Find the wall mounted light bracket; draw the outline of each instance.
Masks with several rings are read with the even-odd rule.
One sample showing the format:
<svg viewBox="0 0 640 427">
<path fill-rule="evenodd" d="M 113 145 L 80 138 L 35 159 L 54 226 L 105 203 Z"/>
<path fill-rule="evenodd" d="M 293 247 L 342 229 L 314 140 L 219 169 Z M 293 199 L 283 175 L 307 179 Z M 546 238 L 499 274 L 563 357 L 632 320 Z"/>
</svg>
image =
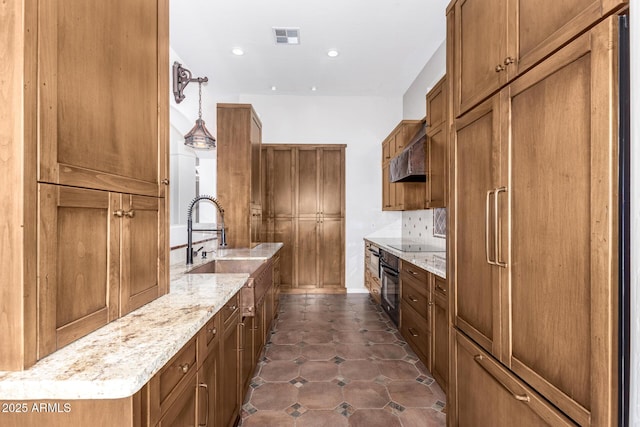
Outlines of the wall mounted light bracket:
<svg viewBox="0 0 640 427">
<path fill-rule="evenodd" d="M 183 93 L 184 89 L 190 82 L 197 82 L 199 83 L 208 82 L 208 77 L 202 77 L 192 78 L 192 74 L 190 70 L 183 68 L 181 64 L 176 61 L 173 65 L 173 91 L 176 103 L 180 103 L 185 97 Z"/>
</svg>

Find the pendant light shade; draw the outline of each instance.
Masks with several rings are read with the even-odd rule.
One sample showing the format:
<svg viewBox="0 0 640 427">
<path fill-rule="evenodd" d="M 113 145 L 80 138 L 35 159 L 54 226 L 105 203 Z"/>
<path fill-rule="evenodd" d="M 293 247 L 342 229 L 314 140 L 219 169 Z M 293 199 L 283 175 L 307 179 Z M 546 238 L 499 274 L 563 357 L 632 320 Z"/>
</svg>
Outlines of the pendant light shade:
<svg viewBox="0 0 640 427">
<path fill-rule="evenodd" d="M 185 136 L 185 145 L 191 147 L 195 149 L 212 149 L 216 147 L 216 140 L 206 128 L 205 123 L 201 118 L 197 118 L 195 125 Z"/>
<path fill-rule="evenodd" d="M 197 149 L 212 149 L 216 147 L 216 141 L 212 134 L 206 129 L 204 120 L 202 120 L 202 116 L 201 87 L 202 83 L 198 81 L 199 85 L 199 115 L 194 127 L 185 135 L 185 145 Z"/>
</svg>

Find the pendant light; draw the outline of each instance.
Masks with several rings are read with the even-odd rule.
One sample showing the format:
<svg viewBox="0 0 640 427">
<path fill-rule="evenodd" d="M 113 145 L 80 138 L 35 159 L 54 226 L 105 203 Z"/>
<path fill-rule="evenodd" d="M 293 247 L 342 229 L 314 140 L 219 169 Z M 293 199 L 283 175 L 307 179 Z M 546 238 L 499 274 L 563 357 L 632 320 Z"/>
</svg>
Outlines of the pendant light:
<svg viewBox="0 0 640 427">
<path fill-rule="evenodd" d="M 202 104 L 201 87 L 202 83 L 208 81 L 207 77 L 192 78 L 191 72 L 176 61 L 173 66 L 173 90 L 176 103 L 180 103 L 185 97 L 183 92 L 185 87 L 191 82 L 198 82 L 199 86 L 199 103 L 198 118 L 194 126 L 185 136 L 185 145 L 197 149 L 212 149 L 216 147 L 216 141 L 212 134 L 205 128 L 205 123 L 202 119 Z"/>
<path fill-rule="evenodd" d="M 195 149 L 212 149 L 216 147 L 216 140 L 206 128 L 205 123 L 202 119 L 201 84 L 203 83 L 199 82 L 199 105 L 198 118 L 196 121 L 195 125 L 185 136 L 185 140 L 184 144 Z"/>
</svg>

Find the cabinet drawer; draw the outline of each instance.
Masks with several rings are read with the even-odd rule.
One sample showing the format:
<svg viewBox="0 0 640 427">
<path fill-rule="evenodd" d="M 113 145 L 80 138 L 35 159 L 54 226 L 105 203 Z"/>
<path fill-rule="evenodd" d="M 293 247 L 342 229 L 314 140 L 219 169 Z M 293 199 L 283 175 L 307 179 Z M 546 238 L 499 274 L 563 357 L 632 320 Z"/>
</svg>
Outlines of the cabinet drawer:
<svg viewBox="0 0 640 427">
<path fill-rule="evenodd" d="M 435 275 L 434 276 L 434 292 L 446 298 L 448 293 L 448 289 L 447 280 Z"/>
<path fill-rule="evenodd" d="M 233 316 L 239 309 L 239 294 L 241 293 L 236 293 L 225 305 L 221 311 L 222 315 L 222 322 L 224 323 L 225 327 L 229 321 Z"/>
<path fill-rule="evenodd" d="M 219 340 L 220 328 L 220 315 L 218 313 L 212 317 L 198 333 L 198 366 L 200 366 L 215 346 Z"/>
<path fill-rule="evenodd" d="M 429 350 L 429 327 L 428 322 L 412 309 L 412 308 L 403 303 L 401 313 L 401 334 L 423 362 L 427 366 L 429 366 L 428 360 Z"/>
<path fill-rule="evenodd" d="M 402 261 L 401 272 L 403 278 L 408 277 L 412 277 L 421 283 L 427 283 L 428 276 L 428 272 L 408 262 Z"/>
<path fill-rule="evenodd" d="M 403 304 L 407 305 L 413 308 L 418 315 L 422 317 L 422 319 L 426 321 L 428 313 L 428 298 L 427 285 L 424 283 L 419 283 L 412 279 L 407 279 L 403 278 L 402 283 L 402 298 Z"/>
<path fill-rule="evenodd" d="M 481 425 L 488 425 L 498 427 L 509 427 L 515 424 L 530 426 L 576 426 L 572 422 L 474 343 L 459 331 L 456 334 L 455 357 L 455 370 L 453 379 L 456 383 L 455 392 L 454 425 L 461 427 L 475 427 Z"/>
<path fill-rule="evenodd" d="M 176 389 L 175 398 L 166 408 L 163 413 L 162 417 L 156 427 L 170 427 L 184 425 L 195 425 L 196 421 L 196 415 L 197 381 L 196 371 L 194 368 L 185 378 L 184 382 Z"/>
<path fill-rule="evenodd" d="M 179 382 L 191 372 L 196 370 L 196 340 L 192 339 L 178 354 L 167 363 L 159 373 L 159 377 L 160 405 L 162 406 L 171 392 L 175 389 Z"/>
</svg>

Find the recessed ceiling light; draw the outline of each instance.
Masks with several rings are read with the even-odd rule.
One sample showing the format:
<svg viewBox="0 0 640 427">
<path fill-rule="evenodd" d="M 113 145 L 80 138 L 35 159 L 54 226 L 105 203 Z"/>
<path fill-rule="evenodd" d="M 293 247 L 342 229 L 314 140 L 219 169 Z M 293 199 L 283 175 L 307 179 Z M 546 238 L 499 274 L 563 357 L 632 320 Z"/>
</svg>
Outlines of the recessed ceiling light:
<svg viewBox="0 0 640 427">
<path fill-rule="evenodd" d="M 328 51 L 327 54 L 330 57 L 337 57 L 339 54 L 338 50 L 332 49 Z"/>
<path fill-rule="evenodd" d="M 232 51 L 233 54 L 237 56 L 240 56 L 244 55 L 244 51 L 242 49 L 238 48 L 233 48 Z"/>
<path fill-rule="evenodd" d="M 275 86 L 271 86 L 271 90 L 274 91 L 276 91 L 277 87 Z"/>
<path fill-rule="evenodd" d="M 311 91 L 316 91 L 317 90 L 316 86 L 312 86 L 311 89 Z"/>
</svg>

